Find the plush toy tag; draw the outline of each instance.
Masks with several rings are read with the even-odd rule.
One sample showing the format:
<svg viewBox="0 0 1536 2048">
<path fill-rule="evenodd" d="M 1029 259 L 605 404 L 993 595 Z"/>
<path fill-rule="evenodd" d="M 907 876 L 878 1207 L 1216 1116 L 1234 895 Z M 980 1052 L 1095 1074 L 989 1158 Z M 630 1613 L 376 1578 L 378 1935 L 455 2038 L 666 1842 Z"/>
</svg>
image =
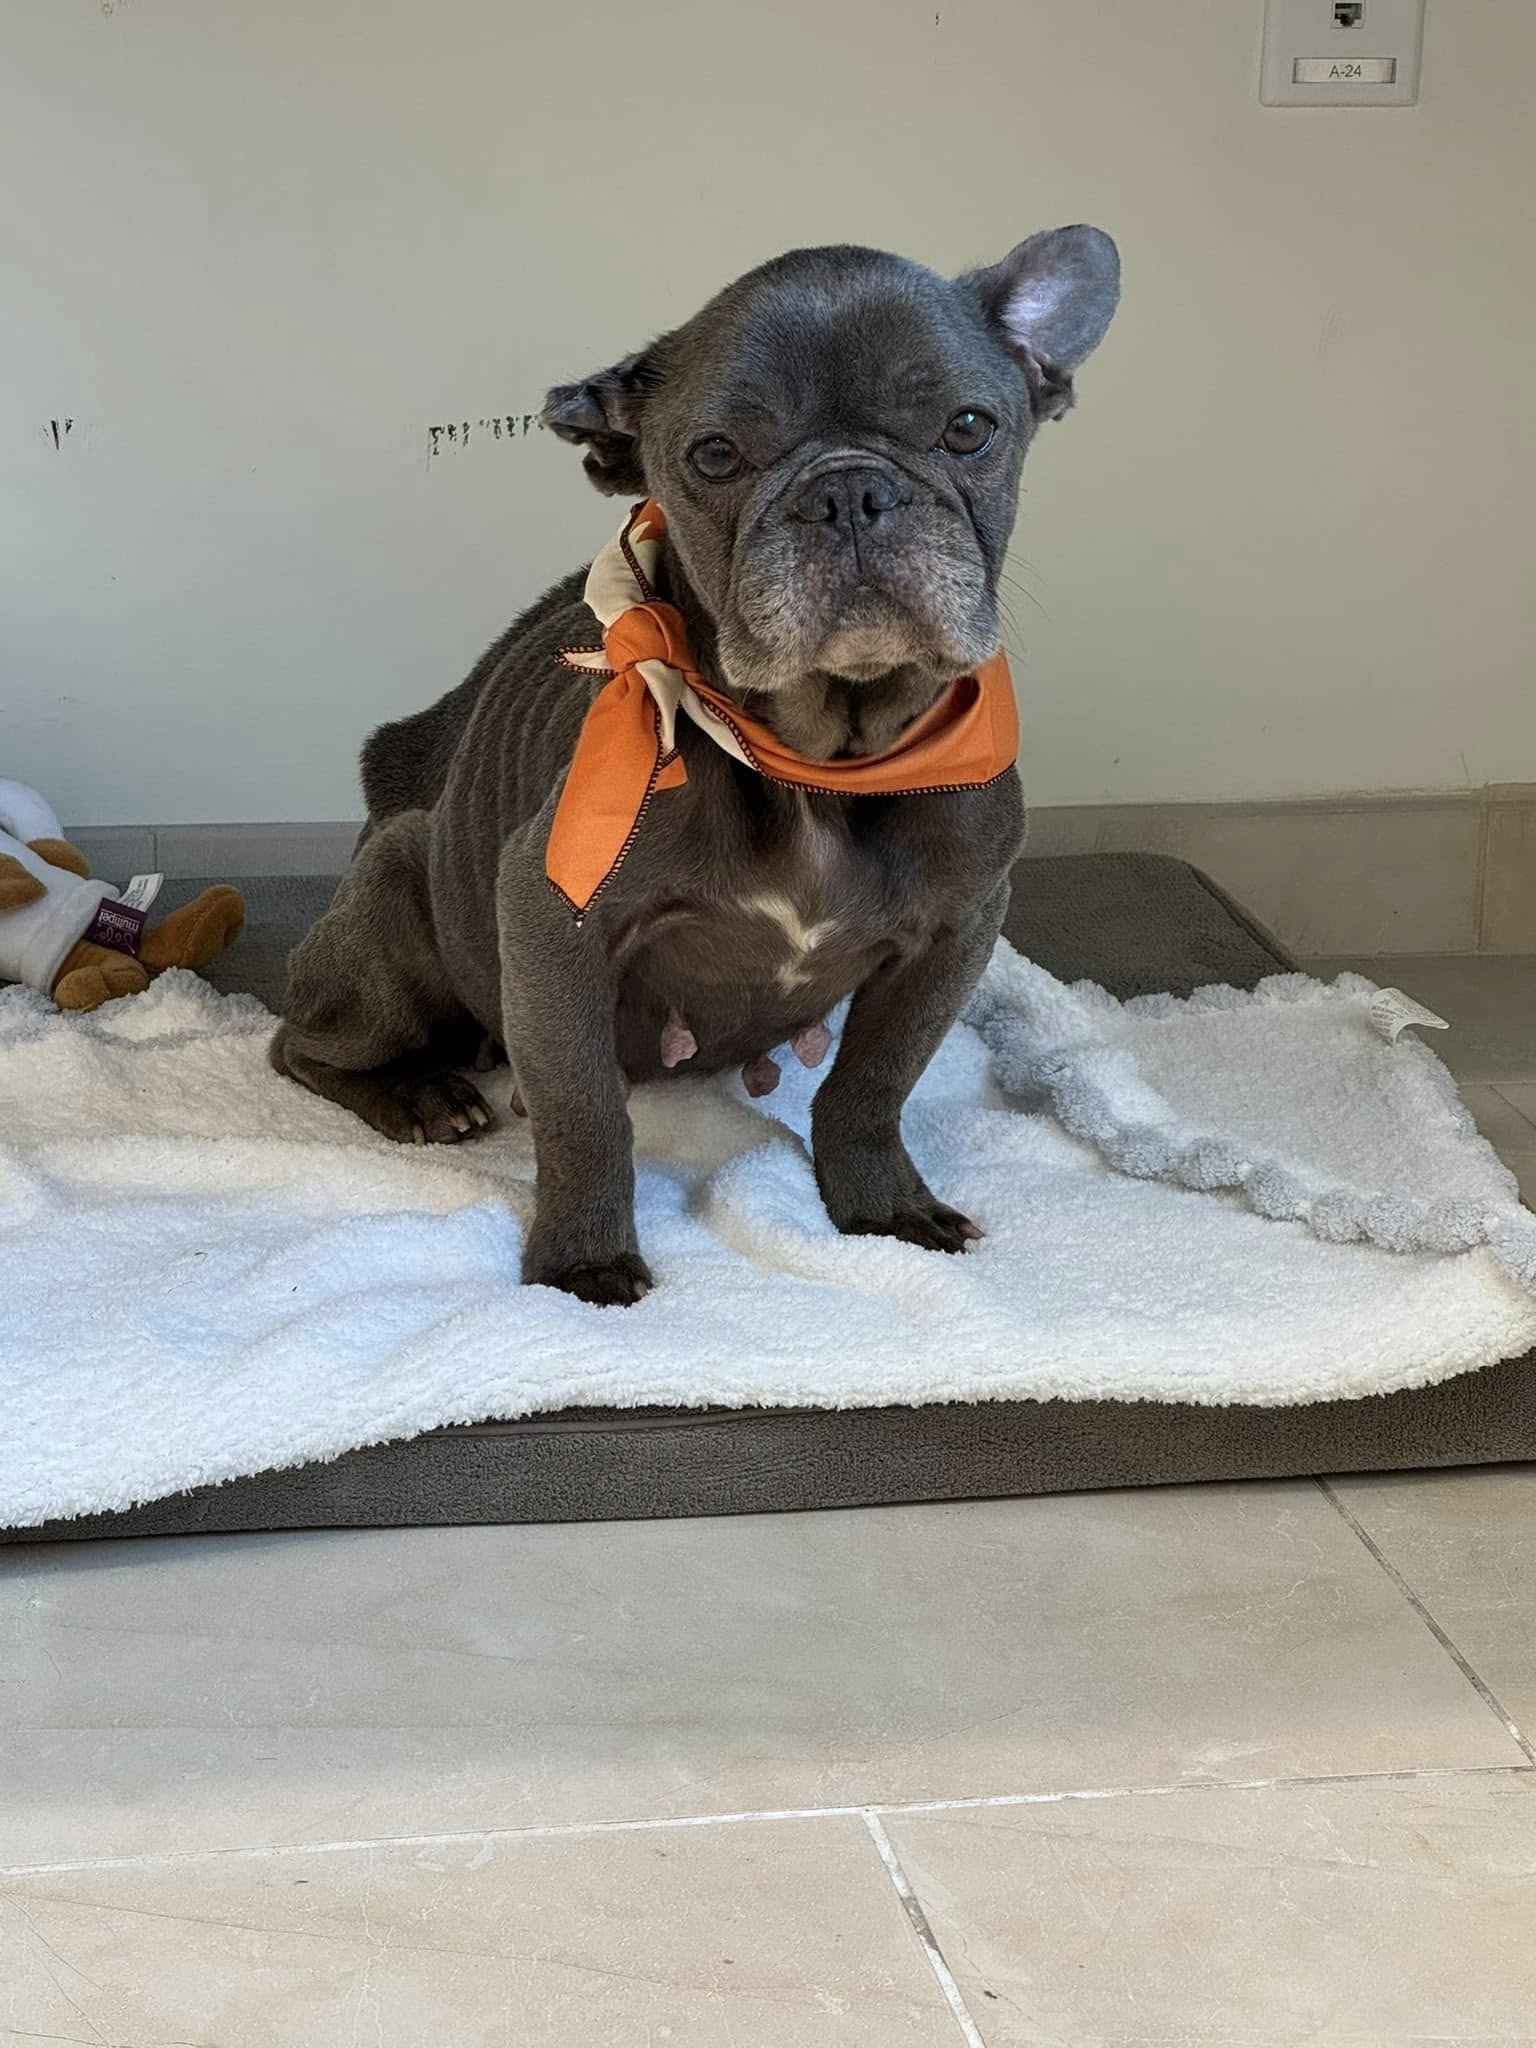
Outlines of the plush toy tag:
<svg viewBox="0 0 1536 2048">
<path fill-rule="evenodd" d="M 164 875 L 159 873 L 134 875 L 121 893 L 119 902 L 127 907 L 147 911 L 153 903 L 163 885 Z"/>
<path fill-rule="evenodd" d="M 119 900 L 103 899 L 98 906 L 93 922 L 81 936 L 86 940 L 134 957 L 138 955 L 148 917 L 148 910 Z"/>
</svg>

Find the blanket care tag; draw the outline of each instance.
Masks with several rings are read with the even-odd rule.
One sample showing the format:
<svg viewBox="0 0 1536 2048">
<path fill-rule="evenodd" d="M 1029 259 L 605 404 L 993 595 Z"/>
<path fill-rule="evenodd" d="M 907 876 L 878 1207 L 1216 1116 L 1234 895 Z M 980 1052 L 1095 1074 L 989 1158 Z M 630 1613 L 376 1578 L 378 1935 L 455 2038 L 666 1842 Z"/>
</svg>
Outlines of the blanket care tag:
<svg viewBox="0 0 1536 2048">
<path fill-rule="evenodd" d="M 1449 1029 L 1447 1021 L 1395 988 L 1386 988 L 1376 992 L 1369 1002 L 1369 1013 L 1372 1024 L 1389 1043 L 1395 1043 L 1405 1029 L 1416 1026 L 1438 1029 Z"/>
</svg>

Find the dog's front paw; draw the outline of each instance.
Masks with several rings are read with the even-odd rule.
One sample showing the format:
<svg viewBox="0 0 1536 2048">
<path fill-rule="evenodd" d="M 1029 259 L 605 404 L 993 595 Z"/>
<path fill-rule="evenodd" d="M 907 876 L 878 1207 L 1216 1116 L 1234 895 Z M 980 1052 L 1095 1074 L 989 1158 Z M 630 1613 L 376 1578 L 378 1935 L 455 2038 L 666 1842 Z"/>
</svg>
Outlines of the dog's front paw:
<svg viewBox="0 0 1536 2048">
<path fill-rule="evenodd" d="M 636 1253 L 625 1252 L 609 1260 L 578 1263 L 561 1263 L 555 1260 L 541 1260 L 524 1273 L 524 1283 L 551 1286 L 597 1306 L 630 1306 L 642 1300 L 655 1284 L 646 1262 Z"/>
<path fill-rule="evenodd" d="M 981 1239 L 985 1233 L 966 1215 L 930 1197 L 902 1202 L 882 1219 L 858 1217 L 837 1221 L 842 1234 L 890 1236 L 923 1249 L 953 1254 L 965 1251 L 970 1243 Z"/>
<path fill-rule="evenodd" d="M 867 1130 L 833 1121 L 824 1114 L 813 1146 L 818 1186 L 831 1221 L 842 1234 L 890 1236 L 923 1249 L 955 1254 L 985 1233 L 963 1213 L 937 1200 L 925 1183 L 897 1135 L 871 1136 Z"/>
</svg>

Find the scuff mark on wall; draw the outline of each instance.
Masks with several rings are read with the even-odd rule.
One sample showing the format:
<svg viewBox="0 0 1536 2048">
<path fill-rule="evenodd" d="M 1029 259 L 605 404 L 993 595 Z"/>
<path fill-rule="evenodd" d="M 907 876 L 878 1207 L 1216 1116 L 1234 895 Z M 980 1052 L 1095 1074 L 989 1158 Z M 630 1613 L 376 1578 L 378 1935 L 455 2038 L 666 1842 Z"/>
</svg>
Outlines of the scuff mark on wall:
<svg viewBox="0 0 1536 2048">
<path fill-rule="evenodd" d="M 1325 311 L 1320 326 L 1316 352 L 1319 367 L 1327 367 L 1330 356 L 1335 353 L 1343 324 L 1343 317 L 1339 308 L 1331 307 Z"/>
<path fill-rule="evenodd" d="M 447 448 L 468 449 L 473 428 L 477 428 L 496 441 L 513 441 L 527 437 L 536 431 L 543 431 L 542 422 L 536 413 L 484 416 L 474 422 L 464 421 L 429 426 L 426 431 L 428 438 L 427 460 L 429 464 Z"/>
<path fill-rule="evenodd" d="M 61 450 L 65 439 L 69 436 L 74 426 L 74 421 L 72 417 L 49 419 L 43 430 L 45 439 L 50 439 L 55 450 Z"/>
</svg>

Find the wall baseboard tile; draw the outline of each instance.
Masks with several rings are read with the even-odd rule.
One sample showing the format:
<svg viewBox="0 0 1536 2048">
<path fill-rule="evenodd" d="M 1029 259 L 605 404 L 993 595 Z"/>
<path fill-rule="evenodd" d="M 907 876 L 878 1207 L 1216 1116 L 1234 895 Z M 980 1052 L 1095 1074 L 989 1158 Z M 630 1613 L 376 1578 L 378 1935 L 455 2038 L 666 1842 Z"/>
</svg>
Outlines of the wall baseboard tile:
<svg viewBox="0 0 1536 2048">
<path fill-rule="evenodd" d="M 1300 957 L 1399 954 L 1536 953 L 1536 783 L 1441 794 L 1387 794 L 1260 803 L 1138 804 L 1033 808 L 1027 850 L 1032 855 L 1116 851 L 1164 852 L 1186 859 L 1206 872 Z M 351 854 L 357 822 L 85 827 L 71 834 L 101 875 L 125 881 L 129 873 L 157 869 L 173 879 L 230 879 L 269 874 L 341 873 Z"/>
<path fill-rule="evenodd" d="M 1429 795 L 1406 793 L 1259 803 L 1114 805 L 1047 808 L 1032 812 L 1028 849 L 1033 854 L 1102 851 L 1160 851 L 1184 858 L 1206 872 L 1300 957 L 1536 952 L 1536 785 L 1498 785 L 1489 789 Z"/>
<path fill-rule="evenodd" d="M 341 874 L 349 862 L 362 821 L 324 821 L 295 823 L 170 824 L 155 826 L 83 827 L 69 830 L 69 837 L 90 860 L 93 874 L 124 881 L 131 872 L 162 872 L 168 879 L 231 880 L 266 875 Z"/>
</svg>

